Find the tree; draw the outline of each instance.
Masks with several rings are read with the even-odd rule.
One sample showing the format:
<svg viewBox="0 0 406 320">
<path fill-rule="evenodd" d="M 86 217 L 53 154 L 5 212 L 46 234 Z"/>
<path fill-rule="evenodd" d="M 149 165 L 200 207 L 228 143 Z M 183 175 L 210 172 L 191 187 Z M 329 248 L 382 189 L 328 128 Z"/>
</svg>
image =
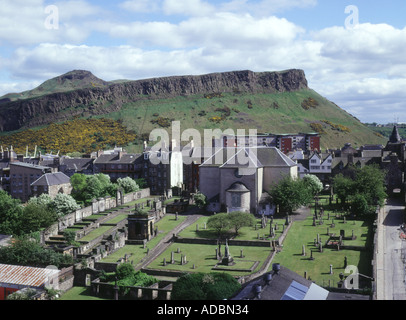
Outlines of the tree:
<svg viewBox="0 0 406 320">
<path fill-rule="evenodd" d="M 80 207 L 75 200 L 71 195 L 63 194 L 58 194 L 53 200 L 50 205 L 51 208 L 55 210 L 56 214 L 60 217 L 74 212 L 79 209 L 80 209 Z"/>
<path fill-rule="evenodd" d="M 235 293 L 241 289 L 241 286 L 235 278 L 226 273 L 196 273 L 194 274 L 187 274 L 181 277 L 173 284 L 172 295 L 172 300 L 222 300 L 231 298 Z"/>
<path fill-rule="evenodd" d="M 202 208 L 206 207 L 207 203 L 207 197 L 203 194 L 199 192 L 194 195 L 194 199 L 195 203 L 198 207 L 198 208 L 202 209 Z"/>
<path fill-rule="evenodd" d="M 86 175 L 82 174 L 75 173 L 70 179 L 71 184 L 73 189 L 72 190 L 71 194 L 75 199 L 75 200 L 84 204 L 86 201 L 84 192 L 87 186 L 87 180 Z"/>
<path fill-rule="evenodd" d="M 30 201 L 27 205 L 23 210 L 23 214 L 21 218 L 21 230 L 22 234 L 28 234 L 39 231 L 50 226 L 57 221 L 58 217 L 57 213 L 52 209 L 45 203 Z"/>
<path fill-rule="evenodd" d="M 47 249 L 43 247 L 36 241 L 28 237 L 22 237 L 20 238 L 16 238 L 12 245 L 7 247 L 0 247 L 0 261 L 5 264 L 11 264 L 44 268 L 50 265 L 53 265 L 59 268 L 73 263 L 73 259 L 71 256 L 58 253 L 51 249 Z"/>
<path fill-rule="evenodd" d="M 118 187 L 123 189 L 124 191 L 124 193 L 129 193 L 139 191 L 140 188 L 139 187 L 136 182 L 136 181 L 129 177 L 125 177 L 127 178 L 119 178 L 117 181 L 117 183 Z"/>
<path fill-rule="evenodd" d="M 351 213 L 355 215 L 355 216 L 360 215 L 365 215 L 371 212 L 370 207 L 368 203 L 363 194 L 356 194 L 352 196 L 351 197 Z"/>
<path fill-rule="evenodd" d="M 323 190 L 323 185 L 319 178 L 317 176 L 308 174 L 303 177 L 303 181 L 306 187 L 309 188 L 310 191 L 314 198 L 314 196 L 315 196 Z"/>
<path fill-rule="evenodd" d="M 37 197 L 31 197 L 28 202 L 30 204 L 35 204 L 40 205 L 49 206 L 52 201 L 52 199 L 49 194 L 44 193 Z"/>
<path fill-rule="evenodd" d="M 333 183 L 334 191 L 340 199 L 341 203 L 345 204 L 348 198 L 354 191 L 354 184 L 353 180 L 347 177 L 340 173 L 335 178 L 334 176 Z"/>
<path fill-rule="evenodd" d="M 17 235 L 21 234 L 21 217 L 23 213 L 23 209 L 19 200 L 14 199 L 4 191 L 0 189 L 0 234 Z"/>
<path fill-rule="evenodd" d="M 238 236 L 240 228 L 247 226 L 251 226 L 255 224 L 255 217 L 250 213 L 248 213 L 237 211 L 228 214 L 229 223 L 231 228 L 234 228 L 236 236 L 237 234 Z"/>
<path fill-rule="evenodd" d="M 143 178 L 139 178 L 135 180 L 138 186 L 142 189 L 142 188 L 146 188 L 147 186 L 147 181 Z"/>
<path fill-rule="evenodd" d="M 369 205 L 383 205 L 384 200 L 387 196 L 385 189 L 385 173 L 381 170 L 375 165 L 368 165 L 356 171 L 355 188 L 356 192 L 354 193 L 362 194 Z"/>
<path fill-rule="evenodd" d="M 223 235 L 225 233 L 229 230 L 231 226 L 229 217 L 227 213 L 220 213 L 209 217 L 208 222 L 207 220 L 207 225 L 210 229 L 214 229 L 216 232 L 218 236 L 220 239 Z"/>
<path fill-rule="evenodd" d="M 313 197 L 309 189 L 302 180 L 294 179 L 290 177 L 287 177 L 280 181 L 278 185 L 271 187 L 270 193 L 274 203 L 278 205 L 289 214 L 290 214 L 301 206 L 307 205 L 312 201 Z"/>
</svg>

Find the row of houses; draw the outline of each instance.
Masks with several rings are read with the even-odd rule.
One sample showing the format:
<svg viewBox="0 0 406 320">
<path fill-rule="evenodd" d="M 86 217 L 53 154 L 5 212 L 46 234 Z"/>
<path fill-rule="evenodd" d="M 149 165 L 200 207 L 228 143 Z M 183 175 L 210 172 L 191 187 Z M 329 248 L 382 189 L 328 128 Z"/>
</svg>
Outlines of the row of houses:
<svg viewBox="0 0 406 320">
<path fill-rule="evenodd" d="M 378 145 L 366 145 L 356 149 L 348 144 L 339 149 L 320 151 L 319 135 L 307 134 L 289 135 L 289 138 L 300 142 L 293 148 L 284 149 L 275 145 L 275 137 L 271 135 L 237 137 L 233 140 L 231 136 L 224 136 L 219 139 L 214 139 L 212 147 L 195 147 L 193 141 L 181 149 L 173 140 L 169 146 L 163 143 L 159 146 L 149 147 L 145 142 L 143 152 L 138 154 L 129 154 L 121 148 L 96 152 L 85 158 L 72 158 L 56 155 L 46 155 L 33 158 L 17 155 L 12 149 L 4 151 L 0 154 L 0 176 L 2 188 L 10 192 L 12 196 L 25 202 L 31 197 L 45 192 L 53 196 L 59 193 L 70 193 L 69 179 L 74 173 L 92 174 L 103 173 L 109 175 L 114 182 L 117 178 L 130 177 L 136 180 L 143 178 L 153 195 L 164 195 L 174 187 L 192 192 L 199 190 L 209 198 L 211 211 L 239 210 L 270 214 L 273 210 L 272 204 L 268 201 L 269 188 L 285 176 L 302 177 L 307 174 L 315 174 L 326 185 L 331 184 L 333 177 L 339 173 L 351 172 L 351 168 L 372 164 L 376 164 L 387 171 L 388 190 L 403 189 L 404 179 L 405 145 L 395 126 L 393 132 L 386 146 Z M 276 140 L 281 141 L 282 135 L 278 135 Z M 242 140 L 236 144 L 237 139 Z"/>
</svg>

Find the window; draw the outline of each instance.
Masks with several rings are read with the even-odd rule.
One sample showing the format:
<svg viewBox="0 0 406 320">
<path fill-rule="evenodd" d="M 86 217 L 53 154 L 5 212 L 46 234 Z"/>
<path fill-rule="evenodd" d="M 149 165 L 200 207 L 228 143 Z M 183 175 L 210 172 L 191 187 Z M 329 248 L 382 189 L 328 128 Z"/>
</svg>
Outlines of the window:
<svg viewBox="0 0 406 320">
<path fill-rule="evenodd" d="M 317 160 L 313 159 L 312 158 L 311 163 L 315 164 L 313 163 L 317 163 Z"/>
<path fill-rule="evenodd" d="M 241 207 L 241 198 L 240 194 L 236 193 L 232 193 L 231 196 L 231 203 L 232 207 L 237 208 Z"/>
</svg>

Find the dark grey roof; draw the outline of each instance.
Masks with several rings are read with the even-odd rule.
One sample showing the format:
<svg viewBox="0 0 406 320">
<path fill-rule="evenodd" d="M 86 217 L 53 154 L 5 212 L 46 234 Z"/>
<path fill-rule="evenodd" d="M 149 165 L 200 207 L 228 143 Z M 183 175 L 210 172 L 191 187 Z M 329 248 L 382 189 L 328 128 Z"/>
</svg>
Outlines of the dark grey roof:
<svg viewBox="0 0 406 320">
<path fill-rule="evenodd" d="M 38 179 L 31 184 L 33 186 L 47 186 L 60 185 L 70 183 L 70 178 L 63 173 L 62 172 L 59 172 L 55 173 L 48 173 L 43 175 Z"/>
<path fill-rule="evenodd" d="M 141 154 L 125 154 L 121 155 L 121 159 L 118 154 L 111 154 L 106 155 L 101 155 L 93 162 L 96 164 L 106 164 L 110 163 L 123 164 L 130 164 L 134 163 L 143 159 L 143 155 Z"/>
<path fill-rule="evenodd" d="M 42 170 L 47 170 L 51 168 L 39 165 L 27 163 L 21 162 L 11 162 L 10 165 L 23 167 L 28 168 L 30 168 Z"/>
<path fill-rule="evenodd" d="M 82 171 L 87 169 L 93 165 L 94 159 L 86 158 L 62 158 L 61 161 L 60 165 L 65 166 L 66 166 L 66 170 L 69 170 Z"/>
<path fill-rule="evenodd" d="M 304 278 L 300 276 L 296 273 L 280 265 L 280 269 L 277 274 L 273 273 L 271 281 L 267 284 L 264 276 L 258 277 L 246 284 L 243 288 L 232 300 L 281 300 L 291 285 L 293 281 L 308 288 L 310 287 L 313 282 Z M 255 289 L 259 284 L 262 288 L 261 294 L 259 298 L 256 296 Z"/>
<path fill-rule="evenodd" d="M 392 133 L 389 139 L 389 142 L 392 143 L 398 143 L 402 141 L 402 139 L 398 131 L 397 126 L 394 126 Z"/>
<path fill-rule="evenodd" d="M 230 188 L 226 191 L 237 192 L 249 192 L 249 190 L 243 183 L 237 182 L 233 184 L 232 184 Z"/>
<path fill-rule="evenodd" d="M 243 288 L 232 297 L 231 300 L 370 300 L 369 296 L 355 294 L 341 293 L 332 293 L 321 287 L 311 281 L 280 265 L 280 270 L 276 273 L 273 271 L 267 274 L 271 274 L 271 278 L 268 282 L 265 275 L 256 278 L 243 285 Z M 259 285 L 261 289 L 260 296 L 257 295 L 257 289 Z"/>
<path fill-rule="evenodd" d="M 201 166 L 210 166 L 233 167 L 248 167 L 252 168 L 263 167 L 290 167 L 298 165 L 278 149 L 274 147 L 254 147 L 241 149 L 232 147 L 233 148 L 219 148 L 215 154 L 204 162 Z"/>
</svg>

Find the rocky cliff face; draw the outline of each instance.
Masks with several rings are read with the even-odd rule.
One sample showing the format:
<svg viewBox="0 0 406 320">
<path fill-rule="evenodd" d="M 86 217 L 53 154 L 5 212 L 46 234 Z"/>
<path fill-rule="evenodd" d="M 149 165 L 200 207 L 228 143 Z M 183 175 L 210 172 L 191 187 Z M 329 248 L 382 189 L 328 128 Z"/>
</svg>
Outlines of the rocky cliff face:
<svg viewBox="0 0 406 320">
<path fill-rule="evenodd" d="M 250 71 L 240 71 L 210 74 L 198 76 L 184 76 L 157 78 L 119 83 L 115 83 L 101 87 L 81 89 L 68 92 L 53 93 L 36 98 L 0 103 L 0 131 L 11 131 L 19 129 L 49 124 L 53 122 L 69 120 L 76 116 L 89 115 L 100 115 L 109 113 L 119 110 L 124 103 L 145 99 L 156 99 L 169 98 L 184 95 L 184 96 L 225 92 L 271 93 L 295 91 L 308 88 L 305 73 L 301 70 L 294 69 L 281 72 L 267 72 L 257 73 Z"/>
</svg>

